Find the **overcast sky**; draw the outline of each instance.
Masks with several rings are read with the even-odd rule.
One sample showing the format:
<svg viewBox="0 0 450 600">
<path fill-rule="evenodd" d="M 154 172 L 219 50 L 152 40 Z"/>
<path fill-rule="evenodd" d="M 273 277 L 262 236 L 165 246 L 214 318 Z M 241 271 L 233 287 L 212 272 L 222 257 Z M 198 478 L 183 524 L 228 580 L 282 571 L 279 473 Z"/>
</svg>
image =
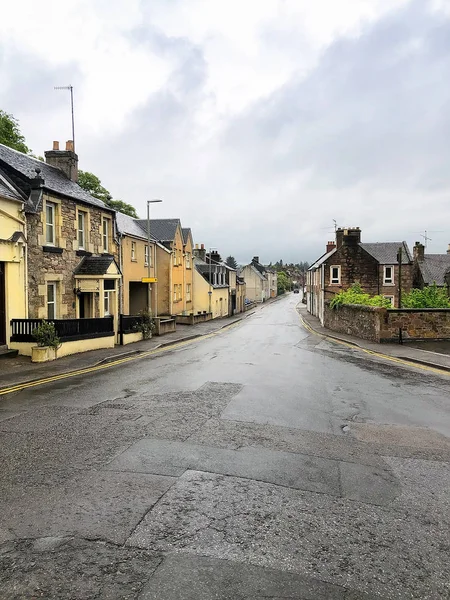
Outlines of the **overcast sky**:
<svg viewBox="0 0 450 600">
<path fill-rule="evenodd" d="M 323 252 L 327 239 L 332 239 L 333 219 L 341 226 L 361 226 L 363 241 L 417 241 L 426 229 L 429 233 L 428 252 L 444 253 L 450 240 L 450 0 L 155 0 L 15 0 L 2 7 L 0 26 L 0 108 L 16 115 L 32 152 L 43 154 L 56 141 L 71 138 L 69 92 L 52 90 L 55 85 L 74 85 L 76 142 L 80 168 L 96 173 L 113 196 L 133 204 L 144 217 L 146 199 L 162 198 L 165 203 L 154 206 L 153 217 L 178 217 L 193 230 L 194 242 L 216 247 L 225 256 L 232 253 L 241 263 L 258 254 L 263 262 L 313 260 Z"/>
</svg>

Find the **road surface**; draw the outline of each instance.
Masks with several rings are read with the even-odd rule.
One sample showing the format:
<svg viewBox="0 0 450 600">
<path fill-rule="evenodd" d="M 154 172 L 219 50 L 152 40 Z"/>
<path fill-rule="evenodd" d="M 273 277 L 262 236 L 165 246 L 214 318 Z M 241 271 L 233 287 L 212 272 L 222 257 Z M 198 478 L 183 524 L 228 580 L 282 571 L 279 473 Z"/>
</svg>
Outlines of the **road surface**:
<svg viewBox="0 0 450 600">
<path fill-rule="evenodd" d="M 302 328 L 296 308 L 299 296 L 291 295 L 262 308 L 236 326 L 162 354 L 103 371 L 44 385 L 3 397 L 0 402 L 1 509 L 0 542 L 0 598 L 185 600 L 234 599 L 437 599 L 450 597 L 450 473 L 450 378 L 394 364 L 313 335 Z"/>
</svg>

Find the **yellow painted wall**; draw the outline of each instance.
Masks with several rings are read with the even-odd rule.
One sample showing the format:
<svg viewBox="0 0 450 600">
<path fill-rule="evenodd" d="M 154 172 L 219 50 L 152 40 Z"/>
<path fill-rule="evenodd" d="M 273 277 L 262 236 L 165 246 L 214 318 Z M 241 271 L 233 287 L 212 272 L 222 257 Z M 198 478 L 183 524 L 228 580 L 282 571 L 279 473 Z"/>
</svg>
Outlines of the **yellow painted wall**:
<svg viewBox="0 0 450 600">
<path fill-rule="evenodd" d="M 115 344 L 115 336 L 104 337 L 72 341 L 68 341 L 61 344 L 56 353 L 57 358 L 62 358 L 62 357 L 87 351 L 106 348 L 113 348 Z M 18 350 L 20 355 L 32 356 L 32 347 L 36 347 L 36 344 L 32 342 L 10 342 L 10 348 Z"/>
<path fill-rule="evenodd" d="M 0 262 L 4 262 L 5 277 L 6 341 L 9 346 L 10 327 L 9 323 L 12 318 L 24 318 L 28 317 L 26 286 L 26 248 L 23 240 L 15 243 L 7 241 L 16 231 L 25 232 L 24 218 L 21 212 L 23 204 L 20 202 L 0 197 L 0 240 L 5 240 L 0 242 Z"/>
<path fill-rule="evenodd" d="M 183 240 L 181 228 L 182 227 L 178 226 L 175 235 L 174 242 L 172 246 L 172 275 L 171 298 L 171 315 L 183 314 L 184 306 L 185 290 L 184 286 L 185 280 L 185 271 L 183 253 Z M 179 286 L 177 300 L 175 300 L 175 285 Z"/>
<path fill-rule="evenodd" d="M 194 268 L 193 273 L 195 294 L 194 299 L 194 314 L 205 311 L 209 313 L 209 297 L 208 293 L 210 289 L 209 283 Z M 229 291 L 228 287 L 223 288 L 212 288 L 211 312 L 212 312 L 214 318 L 224 317 L 228 315 Z"/>
<path fill-rule="evenodd" d="M 193 248 L 191 238 L 189 237 L 185 246 L 184 247 L 184 284 L 183 305 L 183 309 L 189 314 L 193 312 L 194 304 L 194 281 L 193 272 L 194 268 L 193 259 Z M 190 301 L 188 300 L 187 291 L 187 286 L 190 285 L 191 292 L 190 297 Z"/>
<path fill-rule="evenodd" d="M 122 284 L 123 304 L 122 306 L 123 314 L 130 314 L 130 306 L 129 287 L 130 282 L 141 282 L 141 279 L 148 276 L 148 268 L 145 262 L 145 248 L 147 245 L 147 241 L 141 239 L 128 236 L 124 236 L 121 241 L 122 247 L 122 273 L 123 277 Z M 155 244 L 151 242 L 151 257 L 150 276 L 155 278 Z M 152 284 L 152 311 L 154 311 L 156 299 L 156 292 L 155 288 L 157 284 Z M 132 257 L 132 247 L 135 243 L 135 257 L 133 261 Z M 164 275 L 164 269 L 158 275 L 158 281 L 161 274 Z"/>
<path fill-rule="evenodd" d="M 170 305 L 171 293 L 170 293 L 172 277 L 172 255 L 159 246 L 156 247 L 157 265 L 156 264 L 158 282 L 156 291 L 157 297 L 157 307 L 158 305 L 157 315 L 170 315 Z"/>
</svg>

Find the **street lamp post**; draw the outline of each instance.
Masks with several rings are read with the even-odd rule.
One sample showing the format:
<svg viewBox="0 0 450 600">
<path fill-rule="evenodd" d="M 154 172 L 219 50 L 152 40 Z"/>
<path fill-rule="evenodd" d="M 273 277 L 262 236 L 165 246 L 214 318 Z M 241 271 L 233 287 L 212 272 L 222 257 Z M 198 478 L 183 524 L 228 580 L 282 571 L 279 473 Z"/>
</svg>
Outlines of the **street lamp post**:
<svg viewBox="0 0 450 600">
<path fill-rule="evenodd" d="M 150 230 L 150 204 L 155 203 L 160 203 L 163 201 L 159 199 L 155 199 L 153 200 L 147 200 L 147 239 L 148 243 L 147 250 L 147 275 L 150 280 L 151 276 L 151 270 L 150 266 L 151 252 L 150 239 L 151 241 Z M 151 284 L 149 281 L 148 286 L 148 311 L 151 315 Z M 156 250 L 155 252 L 155 265 L 156 263 Z"/>
<path fill-rule="evenodd" d="M 212 314 L 212 250 L 214 250 L 214 248 L 210 248 L 209 251 L 209 303 L 209 313 Z"/>
</svg>

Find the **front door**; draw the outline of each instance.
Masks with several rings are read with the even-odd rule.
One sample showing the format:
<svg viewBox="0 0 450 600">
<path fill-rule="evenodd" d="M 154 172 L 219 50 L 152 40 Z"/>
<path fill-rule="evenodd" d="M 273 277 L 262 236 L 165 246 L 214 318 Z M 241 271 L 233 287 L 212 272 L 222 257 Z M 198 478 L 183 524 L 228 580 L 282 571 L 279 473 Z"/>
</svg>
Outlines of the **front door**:
<svg viewBox="0 0 450 600">
<path fill-rule="evenodd" d="M 5 282 L 5 264 L 2 262 L 0 262 L 0 346 L 6 344 L 6 305 Z"/>
<path fill-rule="evenodd" d="M 78 297 L 79 299 L 79 318 L 93 318 L 92 303 L 93 297 L 92 293 L 80 293 Z"/>
</svg>

